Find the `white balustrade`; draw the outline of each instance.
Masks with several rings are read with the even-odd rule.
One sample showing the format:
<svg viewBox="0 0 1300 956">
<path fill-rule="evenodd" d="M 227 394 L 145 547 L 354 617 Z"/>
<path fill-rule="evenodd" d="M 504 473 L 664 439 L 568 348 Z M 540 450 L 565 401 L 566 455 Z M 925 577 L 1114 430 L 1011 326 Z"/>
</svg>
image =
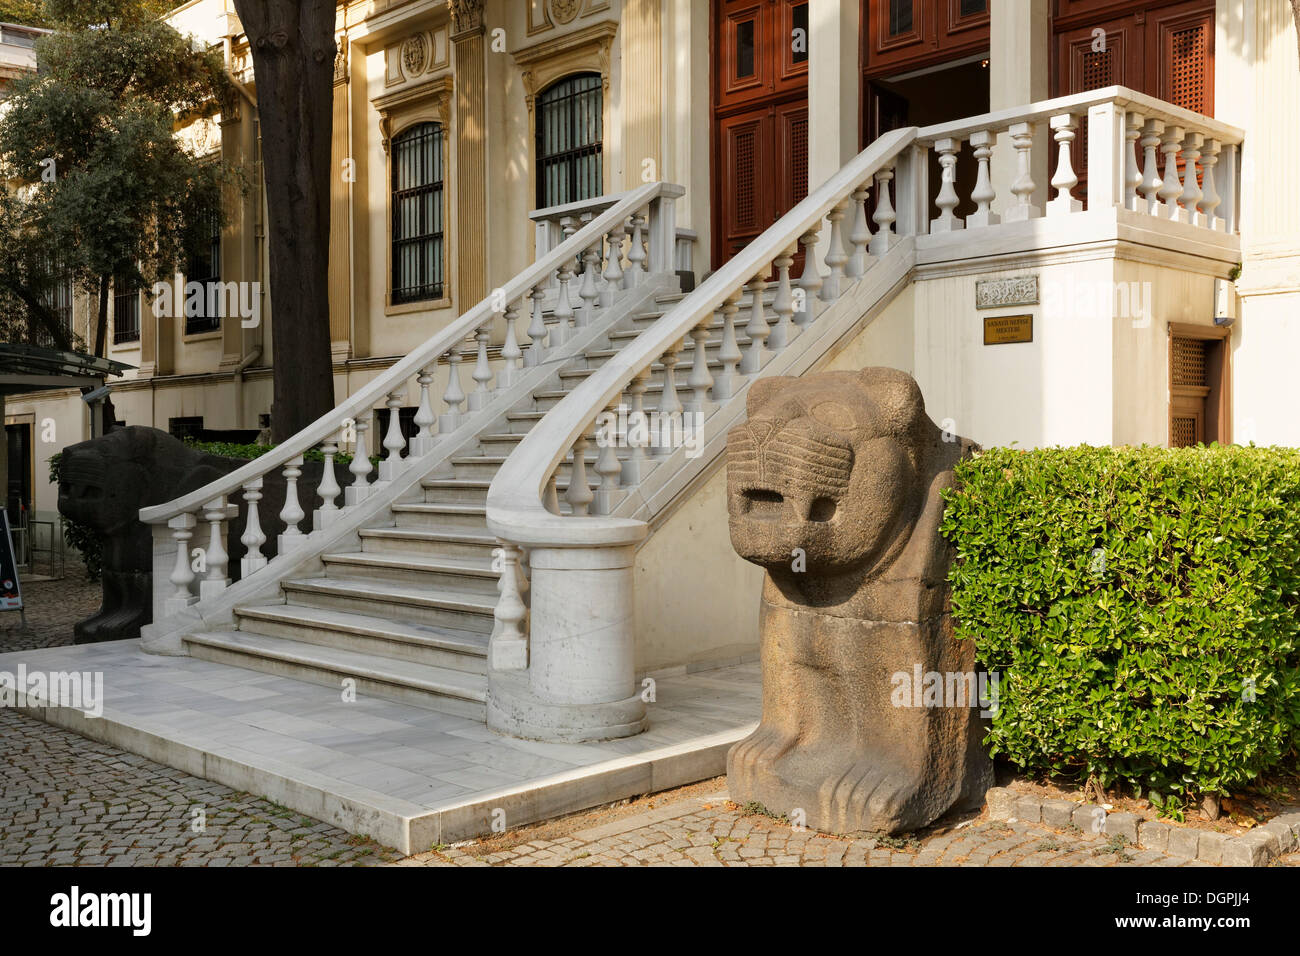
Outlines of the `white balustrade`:
<svg viewBox="0 0 1300 956">
<path fill-rule="evenodd" d="M 786 347 L 798 332 L 798 327 L 793 325 L 791 320 L 794 312 L 793 293 L 789 272 L 798 246 L 791 246 L 782 252 L 774 261 L 777 274 L 777 289 L 772 306 L 776 319 L 766 345 L 775 353 Z"/>
<path fill-rule="evenodd" d="M 1058 149 L 1057 168 L 1050 181 L 1051 186 L 1057 190 L 1057 195 L 1047 202 L 1047 213 L 1049 217 L 1069 215 L 1083 209 L 1082 202 L 1074 198 L 1071 191 L 1080 182 L 1073 168 L 1071 152 L 1078 124 L 1077 118 L 1070 114 L 1061 114 L 1050 118 L 1049 125 L 1054 132 Z"/>
<path fill-rule="evenodd" d="M 981 130 L 971 133 L 969 140 L 977 165 L 976 183 L 970 197 L 976 204 L 976 212 L 966 218 L 966 224 L 972 228 L 1000 224 L 1000 215 L 992 212 L 991 206 L 996 197 L 996 192 L 991 183 L 990 160 L 996 140 L 996 134 L 988 130 Z"/>
<path fill-rule="evenodd" d="M 268 560 L 261 550 L 267 539 L 260 522 L 259 503 L 262 498 L 263 479 L 259 477 L 243 484 L 243 495 L 247 508 L 244 531 L 240 539 L 245 551 L 240 563 L 241 579 L 245 578 L 266 566 Z"/>
<path fill-rule="evenodd" d="M 823 301 L 832 302 L 840 296 L 842 280 L 845 276 L 845 266 L 849 258 L 845 251 L 841 223 L 847 211 L 848 199 L 839 203 L 828 212 L 827 218 L 830 223 L 830 233 L 825 261 L 829 271 L 828 275 L 824 278 L 821 293 Z"/>
<path fill-rule="evenodd" d="M 1008 130 L 1015 153 L 1017 168 L 1017 176 L 1009 189 L 1016 198 L 1014 204 L 1005 212 L 1004 221 L 1009 222 L 1026 221 L 1041 215 L 1041 211 L 1031 203 L 1031 199 L 1036 186 L 1031 174 L 1031 154 L 1033 139 L 1033 128 L 1031 123 L 1015 123 Z"/>
<path fill-rule="evenodd" d="M 676 380 L 676 369 L 679 354 L 684 345 L 684 340 L 678 339 L 666 349 L 661 359 L 663 366 L 663 389 L 659 405 L 659 431 L 653 442 L 654 457 L 668 457 L 674 449 L 673 444 L 681 434 L 684 408 L 678 395 Z"/>
<path fill-rule="evenodd" d="M 741 373 L 748 375 L 757 372 L 763 364 L 764 352 L 764 345 L 770 334 L 764 303 L 764 294 L 767 287 L 767 269 L 754 276 L 746 288 L 751 297 L 750 318 L 745 327 L 745 332 L 750 340 L 749 346 L 743 357 L 739 368 Z"/>
<path fill-rule="evenodd" d="M 1197 163 L 1200 158 L 1203 135 L 1190 130 L 1182 142 L 1182 156 L 1184 164 L 1184 177 L 1182 194 L 1180 198 L 1185 216 L 1189 222 L 1195 225 L 1205 225 L 1199 206 L 1203 196 L 1198 181 L 1198 172 Z"/>
<path fill-rule="evenodd" d="M 1164 155 L 1164 171 L 1161 185 L 1157 193 L 1161 201 L 1159 212 L 1160 218 L 1167 218 L 1173 221 L 1187 221 L 1186 212 L 1179 203 L 1183 190 L 1177 167 L 1177 158 L 1185 131 L 1181 126 L 1167 126 L 1162 134 L 1160 150 Z"/>
<path fill-rule="evenodd" d="M 387 452 L 387 456 L 380 462 L 379 477 L 381 481 L 391 481 L 399 474 L 404 466 L 402 455 L 406 447 L 406 440 L 402 431 L 399 412 L 404 400 L 403 393 L 395 391 L 388 394 L 385 404 L 389 414 L 382 445 Z"/>
<path fill-rule="evenodd" d="M 1138 166 L 1137 153 L 1145 119 L 1139 113 L 1130 110 L 1126 113 L 1124 153 L 1124 208 L 1134 212 L 1139 211 L 1141 200 L 1138 190 L 1143 180 L 1142 173 Z"/>
<path fill-rule="evenodd" d="M 939 217 L 931 221 L 930 228 L 931 233 L 956 231 L 964 228 L 965 221 L 953 214 L 960 201 L 955 187 L 957 157 L 960 150 L 960 141 L 949 136 L 936 141 L 934 149 L 939 153 L 938 161 L 941 168 L 941 183 L 935 205 L 941 210 Z"/>
<path fill-rule="evenodd" d="M 530 344 L 524 356 L 524 362 L 526 367 L 536 367 L 544 361 L 546 348 L 547 327 L 544 316 L 545 284 L 539 284 L 531 290 L 532 315 L 531 323 L 527 331 L 530 340 Z"/>
<path fill-rule="evenodd" d="M 335 469 L 335 460 L 340 444 L 338 436 L 333 436 L 321 444 L 323 459 L 322 477 L 317 489 L 317 494 L 321 501 L 320 507 L 314 511 L 313 526 L 316 530 L 329 527 L 338 516 L 339 510 L 336 501 L 341 491 Z"/>
<path fill-rule="evenodd" d="M 1142 197 L 1146 212 L 1154 215 L 1159 207 L 1160 200 L 1159 195 L 1162 183 L 1159 173 L 1157 153 L 1165 125 L 1160 119 L 1148 119 L 1144 126 L 1140 145 L 1144 153 L 1142 180 L 1137 188 Z"/>
<path fill-rule="evenodd" d="M 743 356 L 739 348 L 735 328 L 735 318 L 743 291 L 738 287 L 726 299 L 721 308 L 723 319 L 723 333 L 718 358 L 723 368 L 714 380 L 712 394 L 715 401 L 724 401 L 732 396 L 739 387 L 737 368 Z"/>
<path fill-rule="evenodd" d="M 419 404 L 413 420 L 417 430 L 410 443 L 412 455 L 422 455 L 428 452 L 433 446 L 437 420 L 432 408 L 431 387 L 434 380 L 435 366 L 430 365 L 420 369 L 417 378 L 420 394 Z"/>
<path fill-rule="evenodd" d="M 176 555 L 172 572 L 168 579 L 173 587 L 173 593 L 166 599 L 164 606 L 168 615 L 177 614 L 199 600 L 190 590 L 196 576 L 192 565 L 189 545 L 197 523 L 195 516 L 186 512 L 169 519 L 167 523 L 176 544 Z"/>
<path fill-rule="evenodd" d="M 512 303 L 506 307 L 504 316 L 505 328 L 505 337 L 501 351 L 501 367 L 496 380 L 497 384 L 496 391 L 499 394 L 511 388 L 518 380 L 523 354 L 518 341 L 517 333 L 518 307 Z"/>
<path fill-rule="evenodd" d="M 893 229 L 897 217 L 891 199 L 891 183 L 894 177 L 894 169 L 892 165 L 886 165 L 876 173 L 876 208 L 873 215 L 873 220 L 876 224 L 876 232 L 869 245 L 870 252 L 876 256 L 883 256 L 897 243 L 898 237 Z"/>
<path fill-rule="evenodd" d="M 446 358 L 449 366 L 447 387 L 444 393 L 443 400 L 448 410 L 439 416 L 439 431 L 444 434 L 449 434 L 460 426 L 462 414 L 460 408 L 466 397 L 460 383 L 459 366 L 462 359 L 461 346 L 458 344 L 448 351 Z"/>
<path fill-rule="evenodd" d="M 803 307 L 796 307 L 795 321 L 800 330 L 806 329 L 816 316 L 815 305 L 822 283 L 822 279 L 816 264 L 816 253 L 815 248 L 820 230 L 818 226 L 807 231 L 798 240 L 803 249 L 804 257 L 803 268 L 797 286 L 801 293 L 798 297 Z"/>
<path fill-rule="evenodd" d="M 299 527 L 299 523 L 305 517 L 305 513 L 299 501 L 298 490 L 298 480 L 302 474 L 303 456 L 297 456 L 285 464 L 282 473 L 286 484 L 285 499 L 279 516 L 286 526 L 285 531 L 278 536 L 278 554 L 285 554 L 295 549 L 305 541 L 305 536 Z M 358 423 L 358 441 L 360 445 L 360 423 Z M 370 463 L 367 457 L 366 462 L 368 469 Z"/>
<path fill-rule="evenodd" d="M 468 409 L 473 412 L 483 409 L 492 400 L 492 391 L 489 384 L 493 377 L 488 358 L 488 341 L 491 333 L 487 327 L 482 327 L 476 333 L 476 362 L 470 378 L 477 384 L 468 399 Z"/>
<path fill-rule="evenodd" d="M 353 425 L 355 437 L 353 457 L 348 470 L 353 476 L 353 482 L 345 490 L 345 506 L 356 505 L 367 498 L 372 490 L 369 479 L 373 466 L 369 458 L 368 437 L 369 423 L 368 418 L 359 418 Z"/>
</svg>

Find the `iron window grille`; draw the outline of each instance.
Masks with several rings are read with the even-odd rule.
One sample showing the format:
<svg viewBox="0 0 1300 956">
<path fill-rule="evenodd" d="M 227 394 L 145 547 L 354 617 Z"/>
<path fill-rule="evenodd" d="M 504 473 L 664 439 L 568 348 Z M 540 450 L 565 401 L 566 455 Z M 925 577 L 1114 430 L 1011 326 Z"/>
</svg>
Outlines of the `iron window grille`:
<svg viewBox="0 0 1300 956">
<path fill-rule="evenodd" d="M 425 122 L 414 126 L 393 138 L 391 146 L 392 178 L 392 283 L 391 303 L 396 304 L 441 298 L 444 293 L 444 189 L 443 130 L 439 123 Z"/>
<path fill-rule="evenodd" d="M 140 306 L 139 287 L 132 277 L 120 275 L 113 279 L 113 288 L 114 344 L 140 341 Z"/>
<path fill-rule="evenodd" d="M 536 111 L 537 206 L 543 208 L 596 197 L 602 194 L 602 124 L 603 96 L 601 75 L 594 73 L 583 73 L 564 78 L 551 85 L 538 96 Z"/>
<path fill-rule="evenodd" d="M 213 290 L 212 286 L 221 282 L 221 216 L 219 206 L 213 205 L 201 210 L 198 214 L 200 224 L 205 230 L 201 247 L 190 258 L 186 272 L 187 291 L 182 301 L 185 317 L 185 334 L 194 334 L 218 330 L 221 325 L 220 305 L 223 299 L 219 289 Z M 188 291 L 190 282 L 199 284 L 203 291 L 202 296 L 196 297 L 198 301 L 192 303 Z"/>
</svg>

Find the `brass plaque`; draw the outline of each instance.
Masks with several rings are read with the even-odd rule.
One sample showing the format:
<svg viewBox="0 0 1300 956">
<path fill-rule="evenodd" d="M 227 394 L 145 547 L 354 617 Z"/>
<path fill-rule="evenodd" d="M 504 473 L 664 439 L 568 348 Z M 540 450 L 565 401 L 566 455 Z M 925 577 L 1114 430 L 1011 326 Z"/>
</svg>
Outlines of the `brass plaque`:
<svg viewBox="0 0 1300 956">
<path fill-rule="evenodd" d="M 1022 315 L 996 316 L 984 317 L 984 345 L 1019 343 L 1033 342 L 1033 318 L 1031 314 Z"/>
</svg>

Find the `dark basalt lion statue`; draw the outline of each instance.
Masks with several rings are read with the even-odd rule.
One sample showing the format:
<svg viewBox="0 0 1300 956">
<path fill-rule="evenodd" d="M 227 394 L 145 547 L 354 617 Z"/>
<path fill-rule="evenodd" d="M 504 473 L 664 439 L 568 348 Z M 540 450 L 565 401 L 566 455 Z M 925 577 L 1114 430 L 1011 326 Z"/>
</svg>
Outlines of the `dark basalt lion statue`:
<svg viewBox="0 0 1300 956">
<path fill-rule="evenodd" d="M 943 511 L 942 490 L 953 483 L 953 464 L 977 449 L 970 441 L 943 433 L 927 416 L 918 386 L 907 374 L 886 367 L 756 380 L 747 398 L 748 421 L 729 432 L 727 454 L 729 523 L 733 546 L 740 556 L 765 568 L 760 621 L 763 719 L 754 733 L 734 747 L 727 758 L 730 798 L 790 814 L 800 810 L 808 827 L 836 833 L 912 831 L 952 809 L 979 806 L 992 779 L 991 762 L 981 746 L 984 730 L 977 699 L 960 706 L 896 706 L 897 674 L 975 674 L 974 646 L 954 639 L 947 607 L 949 547 L 938 531 Z"/>
<path fill-rule="evenodd" d="M 74 641 L 79 644 L 140 637 L 140 628 L 152 621 L 152 532 L 139 518 L 140 509 L 174 500 L 244 466 L 247 460 L 207 454 L 160 430 L 139 425 L 111 430 L 104 436 L 67 447 L 60 458 L 58 508 L 62 515 L 99 533 L 103 543 L 102 574 L 103 599 L 99 612 L 74 626 Z M 278 468 L 266 476 L 258 516 L 267 540 L 262 553 L 273 556 L 277 537 L 286 527 L 278 517 L 284 501 L 285 485 Z M 246 505 L 241 493 L 228 501 L 239 506 L 240 516 L 228 522 L 226 548 L 230 556 L 229 574 L 236 581 L 245 548 L 239 540 L 246 516 Z M 299 500 L 309 517 L 299 526 L 309 531 L 311 510 L 319 502 L 314 493 L 324 465 L 308 462 L 299 481 Z M 336 477 L 341 487 L 350 483 L 353 477 L 343 466 L 335 465 Z M 207 527 L 201 521 L 192 543 L 197 547 L 206 543 Z"/>
</svg>

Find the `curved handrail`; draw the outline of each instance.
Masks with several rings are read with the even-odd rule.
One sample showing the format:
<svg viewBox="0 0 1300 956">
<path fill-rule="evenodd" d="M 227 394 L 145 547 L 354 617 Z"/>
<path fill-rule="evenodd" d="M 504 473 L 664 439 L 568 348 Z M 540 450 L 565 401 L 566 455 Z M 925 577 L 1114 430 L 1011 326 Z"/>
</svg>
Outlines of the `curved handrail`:
<svg viewBox="0 0 1300 956">
<path fill-rule="evenodd" d="M 760 272 L 766 273 L 774 258 L 793 245 L 858 186 L 897 157 L 917 139 L 916 126 L 883 134 L 682 300 L 567 395 L 525 436 L 494 477 L 487 496 L 487 524 L 493 534 L 516 545 L 562 547 L 616 546 L 636 543 L 649 533 L 644 521 L 606 516 L 561 516 L 548 511 L 542 501 L 552 475 L 597 415 L 672 344 L 680 340 Z"/>
<path fill-rule="evenodd" d="M 461 341 L 498 316 L 492 307 L 492 300 L 513 302 L 548 278 L 563 262 L 573 259 L 599 237 L 669 190 L 675 195 L 681 188 L 657 181 L 631 190 L 569 237 L 468 310 L 461 317 L 425 341 L 382 374 L 283 443 L 239 469 L 181 497 L 165 503 L 141 509 L 139 519 L 148 524 L 162 523 L 183 514 L 191 513 L 290 462 L 336 434 L 347 419 L 355 419 L 375 407 L 377 402 Z"/>
</svg>

